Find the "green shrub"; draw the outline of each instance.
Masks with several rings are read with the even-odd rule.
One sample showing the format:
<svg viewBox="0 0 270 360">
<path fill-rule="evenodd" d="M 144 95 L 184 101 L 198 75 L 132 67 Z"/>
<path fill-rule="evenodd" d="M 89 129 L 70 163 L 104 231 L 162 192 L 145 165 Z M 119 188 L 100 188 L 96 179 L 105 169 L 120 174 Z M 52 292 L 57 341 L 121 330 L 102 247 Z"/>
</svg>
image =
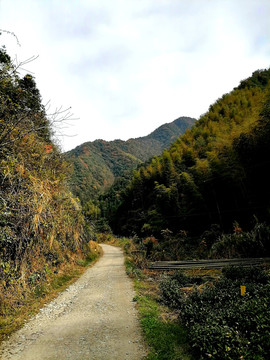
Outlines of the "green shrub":
<svg viewBox="0 0 270 360">
<path fill-rule="evenodd" d="M 181 287 L 187 281 L 191 280 L 182 273 L 164 281 L 160 284 L 162 300 L 168 305 L 175 308 L 179 311 L 179 320 L 187 328 L 189 340 L 196 359 L 223 359 L 234 360 L 239 359 L 252 360 L 256 359 L 265 360 L 270 358 L 270 283 L 268 274 L 263 268 L 259 267 L 244 268 L 240 267 L 228 267 L 223 270 L 223 277 L 215 282 L 204 286 L 203 291 L 199 291 L 196 287 L 188 296 L 183 294 Z M 246 294 L 241 297 L 240 285 L 246 285 Z"/>
<path fill-rule="evenodd" d="M 57 277 L 53 280 L 52 284 L 52 288 L 55 289 L 57 289 L 61 287 L 67 283 L 72 279 L 72 276 L 68 275 L 64 275 Z"/>
<path fill-rule="evenodd" d="M 228 359 L 269 359 L 270 355 L 270 284 L 263 286 L 254 284 L 253 288 L 249 290 L 245 296 L 240 295 L 239 287 L 234 285 L 231 281 L 223 281 L 217 286 L 207 289 L 201 295 L 197 292 L 192 294 L 181 309 L 180 319 L 187 327 L 189 331 L 189 338 L 195 353 L 199 358 Z"/>
<path fill-rule="evenodd" d="M 181 307 L 181 303 L 183 300 L 183 293 L 178 283 L 175 279 L 169 279 L 171 280 L 164 281 L 160 283 L 161 297 L 162 301 L 167 305 L 174 308 L 179 308 Z"/>
<path fill-rule="evenodd" d="M 134 278 L 141 279 L 143 276 L 141 270 L 137 268 L 131 260 L 130 258 L 126 258 L 125 261 L 126 272 L 128 276 L 132 277 L 130 278 Z"/>
<path fill-rule="evenodd" d="M 252 266 L 248 267 L 236 266 L 228 266 L 222 269 L 222 273 L 226 279 L 232 280 L 235 281 L 241 281 L 244 283 L 252 283 L 252 282 L 261 284 L 265 284 L 269 281 L 269 277 L 267 273 L 262 266 Z"/>
<path fill-rule="evenodd" d="M 42 284 L 44 285 L 37 285 L 34 290 L 34 294 L 36 298 L 40 298 L 45 297 L 48 291 L 47 290 L 46 285 Z"/>
<path fill-rule="evenodd" d="M 184 300 L 184 294 L 181 288 L 192 285 L 200 285 L 202 282 L 202 278 L 198 277 L 194 277 L 188 276 L 180 271 L 170 277 L 166 277 L 160 284 L 161 296 L 162 301 L 167 305 L 174 308 L 181 308 Z"/>
</svg>

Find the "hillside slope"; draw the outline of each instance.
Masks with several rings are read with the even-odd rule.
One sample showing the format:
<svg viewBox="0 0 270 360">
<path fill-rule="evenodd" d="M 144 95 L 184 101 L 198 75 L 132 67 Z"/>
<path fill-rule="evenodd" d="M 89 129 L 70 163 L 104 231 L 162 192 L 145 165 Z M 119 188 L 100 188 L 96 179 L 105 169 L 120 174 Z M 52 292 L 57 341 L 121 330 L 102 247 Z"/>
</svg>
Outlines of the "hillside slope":
<svg viewBox="0 0 270 360">
<path fill-rule="evenodd" d="M 115 178 L 123 175 L 125 172 L 135 168 L 143 162 L 156 155 L 160 155 L 165 148 L 166 148 L 195 123 L 195 119 L 187 117 L 181 117 L 170 123 L 164 124 L 147 136 L 138 138 L 130 139 L 126 141 L 118 140 L 111 141 L 97 140 L 85 143 L 66 153 L 66 159 L 73 164 L 74 170 L 71 182 L 71 186 L 74 194 L 80 198 L 83 203 L 90 199 L 95 199 L 102 192 L 110 187 L 113 183 Z"/>
<path fill-rule="evenodd" d="M 47 115 L 33 77 L 27 74 L 21 79 L 17 71 L 18 67 L 14 65 L 4 48 L 0 48 L 0 199 L 0 339 L 3 327 L 9 324 L 8 316 L 27 303 L 27 299 L 36 294 L 36 298 L 44 293 L 45 283 L 51 275 L 68 266 L 75 264 L 77 258 L 83 258 L 83 252 L 88 256 L 88 239 L 85 232 L 85 222 L 78 202 L 71 193 L 67 185 L 68 167 L 59 150 L 52 140 L 51 122 Z"/>
<path fill-rule="evenodd" d="M 223 231 L 231 231 L 237 222 L 246 229 L 250 229 L 254 225 L 254 221 L 269 222 L 269 210 L 270 202 L 269 183 L 270 179 L 268 169 L 269 162 L 270 86 L 270 69 L 255 71 L 251 77 L 241 82 L 239 86 L 210 106 L 209 111 L 198 120 L 194 126 L 172 144 L 169 150 L 165 150 L 161 156 L 153 158 L 151 162 L 139 168 L 127 188 L 118 193 L 118 201 L 120 205 L 114 213 L 110 210 L 111 225 L 115 233 L 161 236 L 162 230 L 169 229 L 175 234 L 183 231 L 197 235 L 208 229 L 213 224 Z M 108 208 L 113 210 L 113 205 L 107 204 Z"/>
</svg>

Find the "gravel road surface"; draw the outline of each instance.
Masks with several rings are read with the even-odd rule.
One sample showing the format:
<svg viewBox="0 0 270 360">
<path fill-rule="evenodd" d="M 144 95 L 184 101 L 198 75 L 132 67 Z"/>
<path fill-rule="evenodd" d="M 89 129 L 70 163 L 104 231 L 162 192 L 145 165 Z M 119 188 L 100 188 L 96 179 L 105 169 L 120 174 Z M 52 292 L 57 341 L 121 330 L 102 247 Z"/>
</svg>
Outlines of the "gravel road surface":
<svg viewBox="0 0 270 360">
<path fill-rule="evenodd" d="M 124 267 L 124 260 L 122 251 L 118 248 L 107 245 L 101 245 L 105 254 L 93 267 L 88 269 L 79 279 L 53 301 L 46 306 L 20 330 L 3 343 L 0 349 L 0 359 L 5 360 L 106 360 L 142 360 L 147 353 L 141 336 L 137 313 L 133 301 L 134 293 L 131 280 L 127 277 Z"/>
</svg>

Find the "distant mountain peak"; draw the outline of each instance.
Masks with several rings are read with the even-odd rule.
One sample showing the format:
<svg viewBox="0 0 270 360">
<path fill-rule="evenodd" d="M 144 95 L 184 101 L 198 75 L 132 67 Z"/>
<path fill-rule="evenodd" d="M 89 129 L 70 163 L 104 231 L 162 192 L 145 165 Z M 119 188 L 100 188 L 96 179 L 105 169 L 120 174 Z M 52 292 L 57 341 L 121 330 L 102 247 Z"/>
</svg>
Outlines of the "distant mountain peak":
<svg viewBox="0 0 270 360">
<path fill-rule="evenodd" d="M 196 119 L 188 117 L 180 117 L 172 122 L 163 124 L 148 135 L 143 137 L 129 139 L 126 141 L 118 139 L 111 141 L 100 139 L 90 142 L 86 142 L 65 154 L 67 158 L 73 165 L 74 169 L 71 186 L 74 193 L 84 202 L 92 198 L 96 198 L 99 194 L 112 185 L 115 178 L 121 176 L 125 171 L 130 171 L 143 162 L 154 156 L 160 155 L 164 149 L 169 147 L 176 139 L 195 123 Z"/>
</svg>

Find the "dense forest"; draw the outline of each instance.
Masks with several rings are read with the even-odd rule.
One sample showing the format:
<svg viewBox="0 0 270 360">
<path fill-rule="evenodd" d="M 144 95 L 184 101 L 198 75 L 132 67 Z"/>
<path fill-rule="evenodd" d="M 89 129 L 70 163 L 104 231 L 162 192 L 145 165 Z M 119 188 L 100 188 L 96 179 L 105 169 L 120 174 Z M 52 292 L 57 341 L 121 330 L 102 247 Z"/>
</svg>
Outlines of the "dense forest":
<svg viewBox="0 0 270 360">
<path fill-rule="evenodd" d="M 32 291 L 38 291 L 40 283 L 44 282 L 51 272 L 67 263 L 72 263 L 77 259 L 89 255 L 88 243 L 90 236 L 79 203 L 71 193 L 67 185 L 67 176 L 70 172 L 69 166 L 64 160 L 59 149 L 53 142 L 52 119 L 47 115 L 34 79 L 31 75 L 19 76 L 20 68 L 12 62 L 4 47 L 0 48 L 0 207 L 0 315 L 7 315 L 5 311 L 10 311 L 19 306 Z M 61 121 L 61 115 L 57 119 Z M 58 116 L 54 113 L 53 118 Z"/>
<path fill-rule="evenodd" d="M 99 140 L 85 143 L 66 153 L 65 157 L 73 166 L 73 171 L 70 181 L 71 188 L 75 196 L 78 196 L 84 206 L 88 202 L 92 203 L 96 201 L 101 193 L 109 189 L 116 179 L 127 175 L 140 164 L 152 157 L 156 155 L 160 155 L 164 149 L 168 147 L 183 133 L 194 124 L 195 119 L 186 117 L 181 117 L 170 123 L 164 124 L 147 136 L 143 137 L 130 139 L 126 141 L 118 140 L 111 141 Z"/>
<path fill-rule="evenodd" d="M 125 188 L 119 187 L 114 194 L 110 193 L 103 201 L 103 215 L 109 219 L 110 225 L 115 233 L 128 235 L 151 236 L 161 239 L 165 230 L 174 236 L 185 234 L 197 237 L 208 231 L 207 246 L 212 245 L 211 233 L 217 237 L 223 233 L 249 231 L 258 223 L 269 223 L 270 195 L 269 184 L 270 178 L 267 169 L 269 165 L 270 107 L 270 95 L 269 88 L 270 70 L 256 70 L 251 77 L 243 81 L 231 92 L 223 96 L 210 106 L 209 111 L 200 118 L 191 129 L 178 139 L 160 156 L 153 158 L 135 171 L 132 179 Z"/>
</svg>

